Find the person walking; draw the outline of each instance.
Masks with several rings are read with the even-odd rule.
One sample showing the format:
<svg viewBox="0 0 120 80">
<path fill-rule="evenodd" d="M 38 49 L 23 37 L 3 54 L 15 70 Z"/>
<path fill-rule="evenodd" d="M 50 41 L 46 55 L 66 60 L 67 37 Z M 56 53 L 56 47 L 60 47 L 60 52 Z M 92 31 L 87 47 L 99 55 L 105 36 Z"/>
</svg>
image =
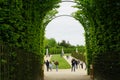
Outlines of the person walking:
<svg viewBox="0 0 120 80">
<path fill-rule="evenodd" d="M 79 61 L 75 60 L 75 68 L 78 69 L 78 62 Z"/>
<path fill-rule="evenodd" d="M 57 61 L 54 63 L 56 67 L 56 71 L 58 72 L 58 68 L 59 62 Z"/>
<path fill-rule="evenodd" d="M 80 68 L 81 67 L 80 62 L 80 60 L 78 60 L 78 67 Z"/>
<path fill-rule="evenodd" d="M 72 66 L 71 71 L 74 71 L 75 73 L 75 59 L 73 59 L 71 60 L 71 64 Z"/>
<path fill-rule="evenodd" d="M 83 69 L 83 62 L 82 60 L 80 64 L 82 69 Z"/>
<path fill-rule="evenodd" d="M 53 65 L 51 61 L 49 63 L 49 67 L 50 71 L 52 71 Z"/>
<path fill-rule="evenodd" d="M 48 59 L 45 63 L 46 65 L 47 71 L 49 71 L 49 63 Z"/>
</svg>

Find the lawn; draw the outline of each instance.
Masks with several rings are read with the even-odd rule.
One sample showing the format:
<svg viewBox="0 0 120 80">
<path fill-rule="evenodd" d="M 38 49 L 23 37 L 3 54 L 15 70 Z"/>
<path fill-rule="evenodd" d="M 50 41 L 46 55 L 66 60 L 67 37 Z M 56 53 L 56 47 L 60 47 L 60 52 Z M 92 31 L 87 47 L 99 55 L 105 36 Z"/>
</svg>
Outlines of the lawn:
<svg viewBox="0 0 120 80">
<path fill-rule="evenodd" d="M 69 63 L 62 57 L 61 58 L 60 54 L 55 54 L 54 56 L 53 54 L 50 61 L 54 61 L 52 60 L 57 61 L 59 62 L 59 64 L 58 68 L 61 69 L 70 69 L 71 67 Z"/>
</svg>

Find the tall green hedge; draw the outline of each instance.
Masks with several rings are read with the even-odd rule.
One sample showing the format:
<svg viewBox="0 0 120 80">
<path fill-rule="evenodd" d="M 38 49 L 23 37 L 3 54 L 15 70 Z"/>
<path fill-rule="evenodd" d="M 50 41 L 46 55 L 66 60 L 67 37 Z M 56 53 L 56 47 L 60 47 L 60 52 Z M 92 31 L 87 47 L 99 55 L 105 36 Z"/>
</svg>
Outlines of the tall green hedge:
<svg viewBox="0 0 120 80">
<path fill-rule="evenodd" d="M 51 54 L 61 54 L 62 52 L 62 48 L 61 47 L 57 48 L 55 47 L 51 47 L 53 48 L 48 48 L 48 53 Z M 74 47 L 70 47 L 72 48 L 63 48 L 64 53 L 71 53 L 69 54 L 74 53 L 76 52 L 76 48 Z M 85 48 L 83 47 L 79 47 L 81 48 L 77 48 L 79 53 L 85 53 Z M 46 49 L 44 51 L 46 54 Z"/>
<path fill-rule="evenodd" d="M 7 46 L 8 46 L 7 52 L 1 51 L 0 56 L 0 61 L 4 62 L 7 64 L 4 64 L 0 63 L 0 80 L 43 80 L 43 73 L 44 73 L 43 69 L 44 49 L 43 45 L 44 35 L 45 27 L 44 29 L 43 22 L 44 18 L 48 12 L 54 8 L 56 8 L 58 3 L 61 1 L 59 0 L 10 0 L 0 0 L 0 44 Z M 13 48 L 17 48 L 17 52 L 16 49 Z M 6 60 L 7 61 L 9 62 L 6 63 Z M 5 69 L 6 68 L 8 69 Z"/>
<path fill-rule="evenodd" d="M 120 16 L 120 12 L 119 8 L 120 2 L 119 0 L 75 0 L 77 4 L 76 7 L 80 9 L 74 14 L 75 18 L 81 22 L 84 27 L 85 31 L 86 41 L 86 50 L 87 54 L 88 74 L 89 72 L 90 66 L 88 65 L 93 64 L 94 74 L 94 79 L 97 80 L 114 80 L 112 79 L 119 80 L 120 78 L 120 68 L 117 67 L 120 67 L 120 37 L 119 31 L 120 33 L 120 26 L 119 28 L 120 23 L 118 15 L 119 16 Z"/>
</svg>

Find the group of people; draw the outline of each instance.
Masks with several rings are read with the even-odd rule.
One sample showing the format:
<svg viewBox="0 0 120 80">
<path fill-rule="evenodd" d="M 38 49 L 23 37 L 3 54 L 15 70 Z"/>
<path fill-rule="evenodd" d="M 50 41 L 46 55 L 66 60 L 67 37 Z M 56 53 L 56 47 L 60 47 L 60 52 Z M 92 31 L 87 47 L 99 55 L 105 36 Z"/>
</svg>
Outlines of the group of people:
<svg viewBox="0 0 120 80">
<path fill-rule="evenodd" d="M 45 64 L 46 64 L 47 71 L 50 71 L 48 70 L 52 71 L 53 67 L 54 65 L 56 69 L 56 71 L 58 71 L 58 67 L 59 63 L 58 61 L 50 61 L 46 60 Z"/>
<path fill-rule="evenodd" d="M 71 60 L 71 64 L 72 66 L 71 71 L 75 71 L 76 69 L 81 68 L 83 69 L 83 62 L 79 60 L 73 59 Z"/>
<path fill-rule="evenodd" d="M 72 71 L 76 72 L 74 71 L 79 68 L 83 69 L 83 61 L 78 60 L 73 58 L 71 61 L 71 67 L 72 65 L 71 70 Z M 56 71 L 58 71 L 58 67 L 59 63 L 58 61 L 50 61 L 46 60 L 45 62 L 47 70 L 48 71 L 52 71 L 53 67 L 55 66 Z M 69 58 L 68 55 L 67 58 Z"/>
</svg>

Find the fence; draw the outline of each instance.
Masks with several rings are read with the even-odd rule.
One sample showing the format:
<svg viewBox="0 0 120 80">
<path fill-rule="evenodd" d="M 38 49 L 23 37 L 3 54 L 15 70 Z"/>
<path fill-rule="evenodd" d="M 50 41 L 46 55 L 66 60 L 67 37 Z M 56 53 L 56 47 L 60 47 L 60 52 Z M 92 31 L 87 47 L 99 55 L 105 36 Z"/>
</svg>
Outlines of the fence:
<svg viewBox="0 0 120 80">
<path fill-rule="evenodd" d="M 90 66 L 90 78 L 93 80 L 94 80 L 94 72 L 92 71 L 94 71 L 92 63 Z"/>
<path fill-rule="evenodd" d="M 41 67 L 40 60 L 40 56 L 37 55 L 33 53 L 29 52 L 26 51 L 22 49 L 12 48 L 4 45 L 0 45 L 0 80 L 37 80 L 37 79 L 40 75 L 41 68 L 39 67 Z M 42 72 L 41 75 L 43 75 Z"/>
</svg>

